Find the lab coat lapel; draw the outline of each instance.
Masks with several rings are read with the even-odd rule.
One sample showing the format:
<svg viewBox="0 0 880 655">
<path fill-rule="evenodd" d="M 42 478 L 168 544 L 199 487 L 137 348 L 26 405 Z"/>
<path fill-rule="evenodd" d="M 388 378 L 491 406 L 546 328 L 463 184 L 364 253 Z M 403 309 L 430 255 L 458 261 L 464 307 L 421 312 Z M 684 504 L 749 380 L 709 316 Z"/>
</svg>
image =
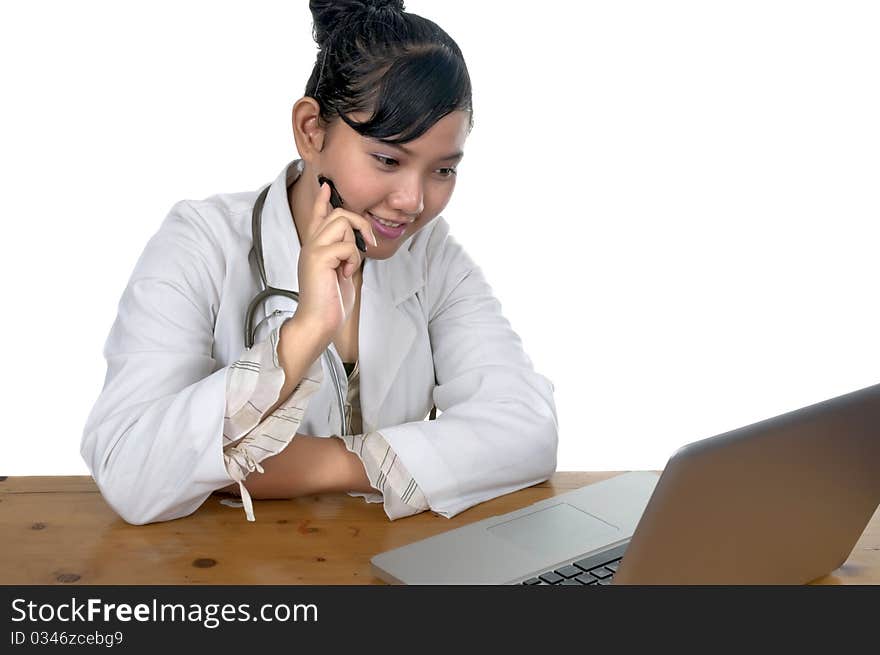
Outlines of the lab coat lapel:
<svg viewBox="0 0 880 655">
<path fill-rule="evenodd" d="M 364 267 L 359 324 L 359 353 L 361 384 L 360 395 L 364 434 L 373 431 L 379 427 L 380 413 L 393 382 L 402 366 L 416 336 L 416 327 L 408 314 L 401 309 L 402 304 L 424 285 L 424 274 L 410 253 L 411 237 L 389 260 L 367 260 Z M 400 417 L 388 416 L 385 420 L 400 420 Z"/>
</svg>

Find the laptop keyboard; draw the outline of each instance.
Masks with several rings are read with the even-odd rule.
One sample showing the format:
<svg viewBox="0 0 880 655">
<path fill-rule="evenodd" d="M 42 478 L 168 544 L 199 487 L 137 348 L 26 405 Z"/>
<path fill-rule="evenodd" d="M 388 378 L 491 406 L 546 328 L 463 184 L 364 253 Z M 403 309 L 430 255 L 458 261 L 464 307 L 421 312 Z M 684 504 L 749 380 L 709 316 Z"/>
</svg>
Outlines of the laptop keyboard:
<svg viewBox="0 0 880 655">
<path fill-rule="evenodd" d="M 523 585 L 607 585 L 611 583 L 621 561 L 628 542 L 608 551 L 576 560 L 566 565 L 539 574 L 522 582 Z"/>
</svg>

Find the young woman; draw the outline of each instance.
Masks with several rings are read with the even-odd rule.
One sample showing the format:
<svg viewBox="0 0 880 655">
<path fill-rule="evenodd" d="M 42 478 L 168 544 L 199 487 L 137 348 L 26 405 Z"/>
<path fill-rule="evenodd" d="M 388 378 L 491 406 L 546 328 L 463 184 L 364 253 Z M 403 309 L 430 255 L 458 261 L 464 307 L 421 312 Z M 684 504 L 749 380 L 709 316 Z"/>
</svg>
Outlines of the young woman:
<svg viewBox="0 0 880 655">
<path fill-rule="evenodd" d="M 293 105 L 292 125 L 299 158 L 285 165 L 273 183 L 258 192 L 231 193 L 177 203 L 145 249 L 124 292 L 104 352 L 108 366 L 104 387 L 87 421 L 80 450 L 105 499 L 123 519 L 136 525 L 191 515 L 214 490 L 240 493 L 248 520 L 254 520 L 253 500 L 342 491 L 381 504 L 391 520 L 429 509 L 448 518 L 476 504 L 546 480 L 556 470 L 557 422 L 552 383 L 535 371 L 479 268 L 450 234 L 450 226 L 440 214 L 451 198 L 466 139 L 473 124 L 469 75 L 459 46 L 433 22 L 406 12 L 401 1 L 311 1 L 319 53 L 303 97 Z M 434 407 L 441 412 L 435 420 L 424 420 Z"/>
</svg>

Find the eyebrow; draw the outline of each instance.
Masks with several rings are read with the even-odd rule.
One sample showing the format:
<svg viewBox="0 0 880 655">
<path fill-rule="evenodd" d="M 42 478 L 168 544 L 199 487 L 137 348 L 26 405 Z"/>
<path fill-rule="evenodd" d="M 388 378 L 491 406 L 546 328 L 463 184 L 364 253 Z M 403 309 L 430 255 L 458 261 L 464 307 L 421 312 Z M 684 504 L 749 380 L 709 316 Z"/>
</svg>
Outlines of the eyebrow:
<svg viewBox="0 0 880 655">
<path fill-rule="evenodd" d="M 393 143 L 382 139 L 376 139 L 376 141 L 387 146 L 398 149 L 411 156 L 414 154 L 411 150 L 402 145 Z M 464 157 L 464 153 L 461 150 L 446 156 L 439 158 L 438 161 L 455 160 L 459 160 Z"/>
</svg>

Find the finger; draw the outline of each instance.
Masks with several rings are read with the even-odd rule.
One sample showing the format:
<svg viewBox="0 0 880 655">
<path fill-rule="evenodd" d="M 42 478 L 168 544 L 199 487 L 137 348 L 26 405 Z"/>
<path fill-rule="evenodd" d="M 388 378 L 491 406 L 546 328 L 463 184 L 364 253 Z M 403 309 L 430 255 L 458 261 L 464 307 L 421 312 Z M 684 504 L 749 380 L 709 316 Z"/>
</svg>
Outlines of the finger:
<svg viewBox="0 0 880 655">
<path fill-rule="evenodd" d="M 322 261 L 330 267 L 339 270 L 341 266 L 343 274 L 348 277 L 361 265 L 361 253 L 357 249 L 354 241 L 339 241 L 335 243 L 321 248 L 320 253 Z"/>
<path fill-rule="evenodd" d="M 346 278 L 350 278 L 355 268 L 350 262 L 346 261 L 339 269 L 340 275 Z M 342 242 L 345 243 L 353 243 L 356 247 L 356 242 L 353 230 L 347 228 L 344 232 Z M 358 250 L 359 260 L 362 255 Z"/>
<path fill-rule="evenodd" d="M 325 245 L 331 241 L 336 240 L 341 240 L 342 236 L 339 230 L 344 230 L 347 226 L 352 230 L 360 230 L 366 244 L 376 247 L 378 243 L 369 220 L 362 215 L 339 208 L 332 211 L 314 237 L 316 241 Z M 339 224 L 333 224 L 340 219 L 344 219 L 341 228 Z M 326 237 L 322 236 L 324 231 L 328 231 Z M 320 241 L 317 239 L 326 239 Z"/>
<path fill-rule="evenodd" d="M 346 230 L 343 238 L 343 242 L 355 245 L 355 249 L 354 251 L 357 255 L 357 263 L 353 264 L 348 260 L 341 268 L 341 273 L 346 279 L 350 278 L 355 270 L 360 267 L 360 263 L 364 255 L 356 247 L 356 241 L 353 230 L 350 229 Z"/>
<path fill-rule="evenodd" d="M 329 201 L 331 193 L 329 185 L 326 182 L 319 186 L 319 190 L 312 209 L 313 221 L 312 237 L 322 227 L 325 220 L 332 212 L 333 208 Z"/>
<path fill-rule="evenodd" d="M 359 230 L 364 238 L 365 245 L 370 244 L 374 247 L 379 246 L 374 232 L 370 220 L 359 214 L 339 208 L 334 211 L 349 218 L 349 221 L 353 229 Z"/>
<path fill-rule="evenodd" d="M 360 230 L 366 241 L 370 240 L 370 246 L 374 248 L 375 242 L 371 240 L 375 238 L 368 221 L 359 215 L 343 210 L 336 209 L 324 224 L 312 238 L 317 245 L 323 246 L 338 241 L 350 239 L 354 241 L 354 229 Z"/>
</svg>

